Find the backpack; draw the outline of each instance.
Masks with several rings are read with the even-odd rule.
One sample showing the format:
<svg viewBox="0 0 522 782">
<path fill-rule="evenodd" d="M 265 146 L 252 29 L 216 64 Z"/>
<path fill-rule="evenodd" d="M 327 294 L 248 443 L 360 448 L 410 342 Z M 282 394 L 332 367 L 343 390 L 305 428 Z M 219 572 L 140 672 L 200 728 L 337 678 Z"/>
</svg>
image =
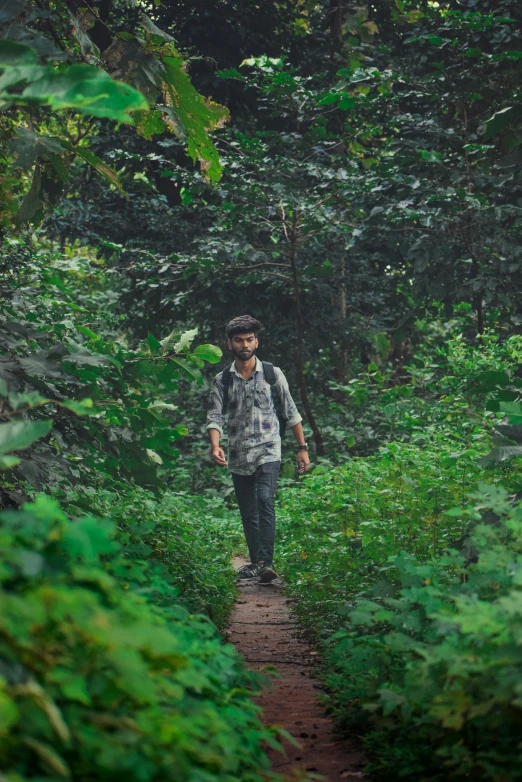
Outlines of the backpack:
<svg viewBox="0 0 522 782">
<path fill-rule="evenodd" d="M 276 384 L 276 377 L 273 364 L 268 362 L 263 361 L 262 364 L 265 377 L 270 386 L 271 392 L 271 396 L 274 407 L 279 423 L 279 428 L 280 436 L 283 437 L 286 430 L 286 420 L 283 415 L 281 400 L 277 391 Z M 222 414 L 226 415 L 228 404 L 228 394 L 231 381 L 231 369 L 228 365 L 223 371 L 222 375 L 223 397 Z"/>
</svg>

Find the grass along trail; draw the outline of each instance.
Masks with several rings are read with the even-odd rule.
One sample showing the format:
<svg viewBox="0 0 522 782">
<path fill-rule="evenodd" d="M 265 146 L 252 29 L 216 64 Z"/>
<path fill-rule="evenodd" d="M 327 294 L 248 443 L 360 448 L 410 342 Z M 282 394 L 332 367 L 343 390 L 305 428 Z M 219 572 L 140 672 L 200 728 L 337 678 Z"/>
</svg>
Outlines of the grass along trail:
<svg viewBox="0 0 522 782">
<path fill-rule="evenodd" d="M 258 700 L 263 709 L 264 719 L 267 724 L 276 724 L 283 727 L 300 742 L 298 748 L 285 741 L 285 755 L 269 749 L 269 754 L 274 770 L 286 775 L 308 774 L 321 776 L 328 782 L 356 779 L 364 779 L 362 750 L 358 742 L 339 737 L 332 720 L 326 717 L 317 700 L 319 686 L 313 678 L 314 653 L 306 642 L 297 636 L 280 580 L 264 586 L 247 580 L 240 583 L 240 595 L 231 618 L 228 639 L 245 658 L 250 668 L 257 670 L 268 665 L 275 666 L 281 678 L 273 680 L 273 688 L 264 691 Z M 237 568 L 246 562 L 238 558 L 233 562 Z"/>
</svg>

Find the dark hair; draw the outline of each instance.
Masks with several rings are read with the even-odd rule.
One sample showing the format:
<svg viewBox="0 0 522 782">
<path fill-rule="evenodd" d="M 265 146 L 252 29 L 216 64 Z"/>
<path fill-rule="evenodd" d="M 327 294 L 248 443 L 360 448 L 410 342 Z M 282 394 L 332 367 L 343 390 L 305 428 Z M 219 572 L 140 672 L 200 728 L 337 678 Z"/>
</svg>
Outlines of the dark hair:
<svg viewBox="0 0 522 782">
<path fill-rule="evenodd" d="M 226 327 L 226 333 L 228 338 L 230 339 L 237 334 L 241 334 L 254 333 L 257 337 L 257 333 L 262 330 L 263 326 L 257 319 L 249 315 L 242 315 L 231 320 Z"/>
</svg>

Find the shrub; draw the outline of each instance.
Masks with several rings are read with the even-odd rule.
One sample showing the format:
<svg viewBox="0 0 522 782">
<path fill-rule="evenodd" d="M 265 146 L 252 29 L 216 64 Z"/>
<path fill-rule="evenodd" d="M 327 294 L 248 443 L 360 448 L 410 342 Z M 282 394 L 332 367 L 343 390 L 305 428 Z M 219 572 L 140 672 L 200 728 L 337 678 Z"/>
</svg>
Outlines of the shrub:
<svg viewBox="0 0 522 782">
<path fill-rule="evenodd" d="M 337 708 L 346 723 L 361 722 L 360 706 L 366 710 L 370 745 L 387 747 L 373 768 L 389 778 L 390 765 L 401 768 L 401 779 L 431 779 L 519 780 L 522 761 L 520 726 L 522 719 L 522 502 L 512 504 L 506 490 L 482 484 L 475 496 L 476 506 L 468 512 L 477 519 L 477 509 L 491 509 L 499 521 L 495 524 L 480 523 L 470 534 L 475 556 L 471 562 L 454 550 L 424 563 L 405 552 L 389 559 L 388 582 L 374 590 L 373 599 L 361 598 L 350 613 L 350 626 L 334 635 L 328 661 L 333 671 L 326 680 L 335 689 Z"/>
<path fill-rule="evenodd" d="M 445 516 L 444 509 L 463 499 L 481 473 L 476 461 L 479 452 L 460 442 L 441 441 L 424 449 L 409 443 L 390 443 L 372 457 L 354 459 L 336 468 L 319 467 L 297 488 L 286 487 L 281 495 L 280 526 L 280 555 L 292 593 L 299 597 L 296 611 L 305 618 L 308 626 L 324 636 L 336 629 L 342 618 L 338 610 L 343 601 L 352 599 L 363 590 L 372 588 L 389 556 L 405 549 L 426 559 L 459 537 L 465 525 L 461 519 Z"/>
<path fill-rule="evenodd" d="M 123 776 L 131 782 L 159 780 L 187 782 L 266 780 L 267 760 L 260 746 L 263 741 L 275 742 L 273 734 L 262 726 L 250 698 L 256 679 L 244 670 L 234 648 L 223 644 L 209 620 L 190 613 L 177 601 L 177 589 L 155 576 L 163 600 L 155 604 L 146 593 L 140 596 L 123 577 L 128 567 L 113 524 L 88 515 L 71 522 L 53 501 L 43 495 L 20 511 L 3 513 L 0 519 L 1 570 L 0 613 L 0 652 L 2 683 L 0 702 L 0 749 L 3 771 L 11 779 L 40 779 L 109 780 Z"/>
</svg>

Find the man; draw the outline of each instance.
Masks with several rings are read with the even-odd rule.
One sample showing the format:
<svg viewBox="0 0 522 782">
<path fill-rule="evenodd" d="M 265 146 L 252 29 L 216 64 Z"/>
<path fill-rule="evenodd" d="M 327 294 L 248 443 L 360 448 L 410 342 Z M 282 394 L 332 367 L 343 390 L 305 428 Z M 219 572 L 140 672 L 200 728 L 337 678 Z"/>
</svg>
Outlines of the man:
<svg viewBox="0 0 522 782">
<path fill-rule="evenodd" d="M 246 315 L 233 319 L 227 326 L 227 344 L 235 359 L 226 375 L 228 383 L 223 382 L 223 371 L 216 376 L 210 394 L 207 424 L 211 445 L 210 452 L 216 464 L 223 467 L 227 464 L 223 448 L 218 444 L 223 433 L 224 415 L 228 411 L 228 427 L 230 468 L 251 562 L 238 571 L 238 577 L 248 579 L 259 576 L 261 582 L 268 583 L 277 577 L 273 564 L 273 557 L 276 519 L 274 499 L 281 458 L 280 424 L 274 404 L 271 386 L 265 374 L 262 362 L 255 356 L 259 343 L 257 335 L 262 326 L 255 318 Z M 300 475 L 309 470 L 310 462 L 300 416 L 290 393 L 285 376 L 279 368 L 274 367 L 275 381 L 274 391 L 283 417 L 293 432 L 298 444 L 297 465 Z M 223 408 L 226 395 L 226 412 Z"/>
</svg>

